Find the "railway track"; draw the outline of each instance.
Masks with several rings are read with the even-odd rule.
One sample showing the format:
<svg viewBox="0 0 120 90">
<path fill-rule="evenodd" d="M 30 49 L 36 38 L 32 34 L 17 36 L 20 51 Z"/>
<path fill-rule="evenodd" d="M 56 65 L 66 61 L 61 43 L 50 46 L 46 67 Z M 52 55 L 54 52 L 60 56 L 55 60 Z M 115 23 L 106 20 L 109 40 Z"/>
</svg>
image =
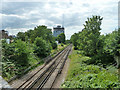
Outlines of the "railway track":
<svg viewBox="0 0 120 90">
<path fill-rule="evenodd" d="M 38 90 L 38 89 L 45 88 L 52 88 L 53 85 L 56 79 L 58 74 L 60 74 L 60 71 L 61 73 L 63 67 L 64 67 L 65 62 L 69 54 L 69 53 L 71 50 L 72 45 L 67 46 L 64 50 L 63 50 L 59 53 L 53 58 L 52 59 L 49 63 L 46 64 L 39 70 L 33 75 L 28 79 L 25 81 L 20 85 L 18 85 L 17 90 L 21 89 L 25 90 L 23 89 L 29 88 L 27 89 L 32 89 L 34 88 Z"/>
</svg>

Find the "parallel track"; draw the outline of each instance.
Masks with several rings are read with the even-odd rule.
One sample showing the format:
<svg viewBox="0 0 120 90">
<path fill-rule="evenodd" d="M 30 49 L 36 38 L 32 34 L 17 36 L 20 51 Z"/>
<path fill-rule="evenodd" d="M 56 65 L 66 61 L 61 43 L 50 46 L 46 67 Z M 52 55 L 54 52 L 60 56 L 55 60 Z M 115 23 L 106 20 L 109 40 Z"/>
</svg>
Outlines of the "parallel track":
<svg viewBox="0 0 120 90">
<path fill-rule="evenodd" d="M 73 45 L 70 45 L 67 47 L 53 58 L 53 60 L 52 60 L 47 64 L 46 64 L 39 70 L 27 80 L 18 87 L 17 90 L 22 89 L 20 88 L 25 89 L 26 88 L 30 89 L 35 88 L 37 89 L 44 88 L 46 83 L 50 80 L 49 79 L 51 76 L 56 70 L 56 69 L 60 68 L 59 69 L 56 74 L 60 74 L 58 73 L 60 73 L 63 67 L 69 53 L 71 49 L 71 46 Z M 54 82 L 54 81 L 53 79 L 51 86 L 48 85 L 48 88 L 51 88 Z M 55 76 L 55 80 L 56 78 L 57 75 Z"/>
</svg>

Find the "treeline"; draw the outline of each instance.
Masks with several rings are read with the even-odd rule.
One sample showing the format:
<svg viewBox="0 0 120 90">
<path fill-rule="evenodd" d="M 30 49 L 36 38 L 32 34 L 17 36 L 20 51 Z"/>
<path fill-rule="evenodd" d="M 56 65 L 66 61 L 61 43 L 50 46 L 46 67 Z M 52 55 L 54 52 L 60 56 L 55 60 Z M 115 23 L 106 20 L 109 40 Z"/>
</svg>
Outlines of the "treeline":
<svg viewBox="0 0 120 90">
<path fill-rule="evenodd" d="M 29 30 L 25 32 L 18 32 L 16 38 L 11 38 L 11 42 L 10 44 L 6 43 L 6 40 L 2 40 L 2 76 L 6 79 L 10 79 L 12 76 L 17 75 L 22 73 L 23 71 L 24 70 L 30 66 L 35 64 L 39 62 L 43 63 L 42 58 L 44 58 L 51 54 L 52 54 L 52 50 L 57 51 L 57 46 L 58 48 L 56 41 L 55 43 L 56 38 L 60 43 L 65 43 L 65 36 L 64 34 L 60 34 L 57 38 L 52 35 L 52 33 L 51 29 L 48 29 L 47 26 L 45 26 L 41 25 L 43 26 L 38 26 L 33 29 L 34 30 Z M 59 39 L 61 40 L 63 41 L 59 41 Z"/>
<path fill-rule="evenodd" d="M 24 33 L 25 32 L 19 32 L 17 35 L 17 39 L 22 39 L 20 40 L 25 41 L 30 43 L 34 43 L 37 37 L 41 38 L 42 40 L 46 40 L 44 41 L 49 44 L 50 42 L 53 49 L 54 47 L 54 49 L 58 47 L 57 46 L 55 42 L 55 37 L 53 37 L 51 29 L 48 29 L 47 26 L 38 26 L 33 29 L 35 30 L 28 30 L 28 31 Z"/>
<path fill-rule="evenodd" d="M 87 21 L 85 21 L 84 28 L 83 30 L 78 33 L 75 33 L 75 34 L 71 36 L 71 42 L 73 43 L 74 47 L 74 49 L 76 49 L 80 51 L 81 54 L 82 52 L 82 54 L 90 57 L 93 58 L 85 63 L 94 64 L 99 64 L 101 63 L 106 65 L 108 64 L 112 64 L 117 62 L 118 68 L 120 67 L 119 61 L 118 59 L 120 56 L 120 29 L 116 30 L 111 33 L 105 35 L 101 35 L 100 33 L 101 27 L 100 27 L 102 23 L 103 18 L 99 16 L 92 16 L 92 18 L 87 18 Z M 117 59 L 115 58 L 116 56 L 117 58 Z"/>
</svg>

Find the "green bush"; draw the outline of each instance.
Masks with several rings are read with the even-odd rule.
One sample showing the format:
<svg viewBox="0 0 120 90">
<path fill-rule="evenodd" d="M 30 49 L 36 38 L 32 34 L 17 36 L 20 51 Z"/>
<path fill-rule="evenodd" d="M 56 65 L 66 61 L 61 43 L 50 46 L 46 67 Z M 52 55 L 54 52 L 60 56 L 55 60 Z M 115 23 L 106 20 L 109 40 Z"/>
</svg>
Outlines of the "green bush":
<svg viewBox="0 0 120 90">
<path fill-rule="evenodd" d="M 51 44 L 53 49 L 57 49 L 57 43 L 56 42 L 52 42 Z"/>
<path fill-rule="evenodd" d="M 61 46 L 64 46 L 63 42 L 62 44 L 61 42 Z"/>
<path fill-rule="evenodd" d="M 25 68 L 29 67 L 30 58 L 28 57 L 30 57 L 30 53 L 32 52 L 30 48 L 29 48 L 27 43 L 20 40 L 16 40 L 15 42 L 8 44 L 7 43 L 3 41 L 2 44 L 2 54 L 3 52 L 2 56 L 3 54 L 2 59 L 2 70 L 3 68 L 2 76 L 8 79 L 16 74 L 18 74 L 18 73 L 23 71 Z"/>
<path fill-rule="evenodd" d="M 91 58 L 88 63 L 93 64 L 101 63 L 105 64 L 116 63 L 115 58 L 114 60 L 115 56 L 119 56 L 120 54 L 119 55 L 120 49 L 120 29 L 116 30 L 115 30 L 111 33 L 109 33 L 105 35 L 101 35 L 100 33 L 102 21 L 103 17 L 102 19 L 100 16 L 93 16 L 92 18 L 88 18 L 88 19 L 89 20 L 85 21 L 84 28 L 81 32 L 73 34 L 70 39 L 74 46 L 74 49 L 77 50 L 84 51 L 84 55 L 92 57 Z"/>
<path fill-rule="evenodd" d="M 62 33 L 58 35 L 57 38 L 58 42 L 61 43 L 65 43 L 65 35 L 66 34 Z"/>
<path fill-rule="evenodd" d="M 16 65 L 19 64 L 20 65 L 24 65 L 22 66 L 27 65 L 28 65 L 28 58 L 30 54 L 31 51 L 30 50 L 26 42 L 24 42 L 20 40 L 16 40 L 15 42 L 10 44 L 4 43 L 3 44 L 2 48 L 3 46 L 3 54 L 5 57 L 4 56 L 3 61 L 7 61 L 4 59 L 9 59 L 11 61 L 16 63 Z"/>
<path fill-rule="evenodd" d="M 107 67 L 108 70 L 107 70 L 101 66 L 90 64 L 92 65 L 88 65 L 85 63 L 83 63 L 91 58 L 84 56 L 83 56 L 80 54 L 78 54 L 82 52 L 74 51 L 73 49 L 72 54 L 71 56 L 70 54 L 70 58 L 71 60 L 70 65 L 68 71 L 67 77 L 65 81 L 62 85 L 61 87 L 64 88 L 82 88 L 87 90 L 89 88 L 91 88 L 91 89 L 92 90 L 92 88 L 109 88 L 113 89 L 111 88 L 120 88 L 120 82 L 119 84 L 117 69 L 112 67 Z"/>
<path fill-rule="evenodd" d="M 31 52 L 29 47 L 26 42 L 20 41 L 22 40 L 17 40 L 15 44 L 15 57 L 12 58 L 15 58 L 18 64 L 20 63 L 22 65 L 28 65 L 29 63 L 29 58 L 30 52 Z"/>
<path fill-rule="evenodd" d="M 52 48 L 50 43 L 48 42 L 47 42 L 40 37 L 37 37 L 34 42 L 35 46 L 34 44 L 34 54 L 35 52 L 37 56 L 40 57 L 45 57 L 49 55 L 50 55 L 51 51 Z"/>
</svg>

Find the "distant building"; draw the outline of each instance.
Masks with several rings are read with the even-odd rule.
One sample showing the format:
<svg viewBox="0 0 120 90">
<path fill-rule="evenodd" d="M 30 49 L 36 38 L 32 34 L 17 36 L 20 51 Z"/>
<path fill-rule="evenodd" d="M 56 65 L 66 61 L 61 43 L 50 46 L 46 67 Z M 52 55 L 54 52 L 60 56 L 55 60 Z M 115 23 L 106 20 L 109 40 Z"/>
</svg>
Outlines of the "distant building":
<svg viewBox="0 0 120 90">
<path fill-rule="evenodd" d="M 8 37 L 8 31 L 2 30 L 0 30 L 0 35 L 1 35 L 0 39 L 7 39 Z"/>
<path fill-rule="evenodd" d="M 59 25 L 56 26 L 58 27 L 53 27 L 53 36 L 57 37 L 59 34 L 64 33 L 64 27 L 63 27 Z"/>
<path fill-rule="evenodd" d="M 10 44 L 10 39 L 6 39 L 6 43 Z"/>
</svg>

